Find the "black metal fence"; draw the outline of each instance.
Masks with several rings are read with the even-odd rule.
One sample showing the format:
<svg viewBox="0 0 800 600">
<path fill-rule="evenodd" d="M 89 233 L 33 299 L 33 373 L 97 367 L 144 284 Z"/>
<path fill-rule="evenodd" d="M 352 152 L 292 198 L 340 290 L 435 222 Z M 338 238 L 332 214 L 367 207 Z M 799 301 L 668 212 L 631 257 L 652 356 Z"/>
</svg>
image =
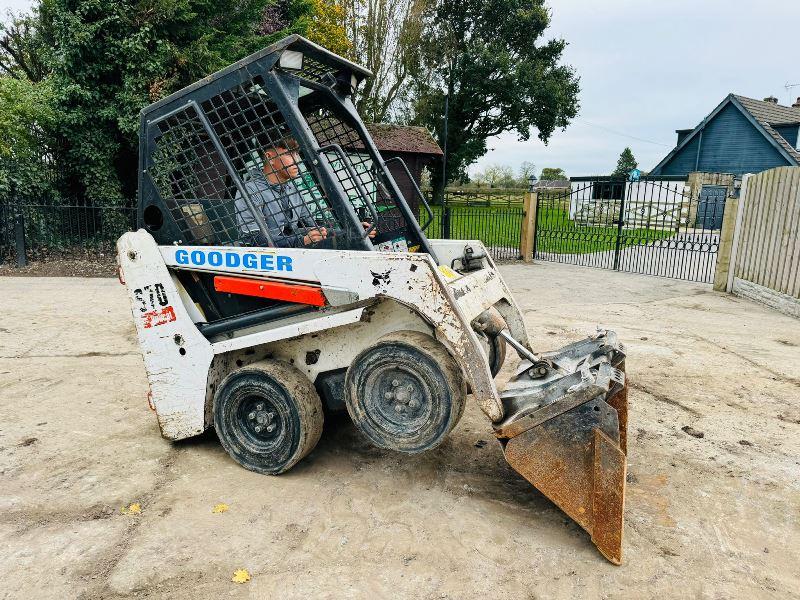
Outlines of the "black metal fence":
<svg viewBox="0 0 800 600">
<path fill-rule="evenodd" d="M 136 207 L 131 201 L 117 200 L 100 203 L 67 203 L 53 199 L 26 199 L 0 202 L 0 262 L 12 263 L 27 260 L 34 261 L 55 255 L 70 257 L 95 257 L 101 254 L 114 254 L 116 241 L 123 233 L 136 228 Z M 444 206 L 433 206 L 434 219 L 426 233 L 431 238 L 481 240 L 495 260 L 514 260 L 519 258 L 520 231 L 523 215 L 522 202 L 513 201 L 513 192 L 499 193 L 493 192 L 484 196 L 474 195 L 448 195 L 448 203 Z"/>
<path fill-rule="evenodd" d="M 713 282 L 725 203 L 724 194 L 711 197 L 710 192 L 695 199 L 685 192 L 683 181 L 644 179 L 638 183 L 605 179 L 574 181 L 571 190 L 540 190 L 538 195 L 534 257 L 538 259 L 670 277 L 699 282 Z M 0 262 L 35 260 L 57 254 L 75 257 L 113 255 L 115 242 L 122 233 L 136 228 L 136 208 L 131 201 L 120 200 L 97 203 L 66 203 L 57 199 L 27 199 L 14 201 L 0 200 Z M 481 240 L 495 260 L 519 260 L 524 190 L 448 190 L 445 205 L 433 206 L 434 218 L 426 233 L 431 238 Z"/>
<path fill-rule="evenodd" d="M 720 236 L 719 229 L 724 211 L 725 202 L 701 202 L 685 193 L 684 181 L 645 179 L 635 182 L 607 180 L 573 181 L 573 190 L 560 193 L 545 192 L 538 195 L 534 257 L 538 259 L 661 276 L 706 283 L 713 282 Z"/>
<path fill-rule="evenodd" d="M 84 257 L 102 254 L 113 253 L 115 244 L 120 235 L 136 227 L 136 209 L 131 201 L 118 200 L 101 203 L 71 203 L 48 198 L 36 199 L 0 200 L 0 262 L 14 261 L 18 264 L 56 254 L 66 256 Z"/>
<path fill-rule="evenodd" d="M 433 206 L 434 219 L 426 233 L 430 238 L 480 240 L 495 260 L 515 260 L 520 258 L 520 234 L 524 211 L 521 203 L 508 205 L 474 206 L 448 203 L 444 206 Z"/>
</svg>

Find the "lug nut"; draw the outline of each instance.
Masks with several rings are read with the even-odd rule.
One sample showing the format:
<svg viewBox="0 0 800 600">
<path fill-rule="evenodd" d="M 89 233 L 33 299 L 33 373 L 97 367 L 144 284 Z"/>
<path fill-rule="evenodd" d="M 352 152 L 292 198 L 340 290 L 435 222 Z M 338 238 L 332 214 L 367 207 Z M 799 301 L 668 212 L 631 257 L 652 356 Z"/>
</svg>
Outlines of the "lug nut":
<svg viewBox="0 0 800 600">
<path fill-rule="evenodd" d="M 255 428 L 254 428 L 257 433 L 260 433 L 262 429 L 263 428 L 259 425 L 256 425 Z"/>
<path fill-rule="evenodd" d="M 254 412 L 252 412 L 248 414 L 248 419 L 252 420 L 256 418 L 256 413 Z"/>
<path fill-rule="evenodd" d="M 417 408 L 419 405 L 419 404 L 418 400 L 412 398 L 408 403 L 408 406 L 413 409 Z"/>
<path fill-rule="evenodd" d="M 396 379 L 395 378 L 392 382 L 392 386 L 394 387 L 398 387 L 400 384 L 398 380 Z"/>
<path fill-rule="evenodd" d="M 266 430 L 270 433 L 274 431 L 276 427 L 276 425 L 275 424 L 271 424 L 267 426 Z"/>
<path fill-rule="evenodd" d="M 267 414 L 267 422 L 272 422 L 276 414 L 271 412 Z"/>
<path fill-rule="evenodd" d="M 395 406 L 395 410 L 398 414 L 399 413 L 403 412 L 403 408 L 405 408 L 400 404 L 396 404 Z"/>
<path fill-rule="evenodd" d="M 393 398 L 394 394 L 390 391 L 386 391 L 384 395 L 385 399 L 389 399 Z"/>
<path fill-rule="evenodd" d="M 259 403 L 256 408 L 258 411 L 262 411 L 264 408 L 264 407 L 263 403 Z"/>
</svg>

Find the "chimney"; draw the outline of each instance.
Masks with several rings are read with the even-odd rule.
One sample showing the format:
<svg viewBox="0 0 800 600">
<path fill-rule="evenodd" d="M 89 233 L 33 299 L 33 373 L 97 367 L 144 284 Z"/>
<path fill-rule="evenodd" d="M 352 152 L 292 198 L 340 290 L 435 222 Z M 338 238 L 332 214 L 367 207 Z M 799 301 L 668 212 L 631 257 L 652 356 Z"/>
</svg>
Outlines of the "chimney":
<svg viewBox="0 0 800 600">
<path fill-rule="evenodd" d="M 765 100 L 763 101 L 775 104 L 778 104 L 778 98 L 777 98 L 773 96 L 769 96 L 763 99 Z"/>
<path fill-rule="evenodd" d="M 792 104 L 793 109 L 794 108 L 800 108 L 800 98 L 799 96 L 794 104 Z"/>
</svg>

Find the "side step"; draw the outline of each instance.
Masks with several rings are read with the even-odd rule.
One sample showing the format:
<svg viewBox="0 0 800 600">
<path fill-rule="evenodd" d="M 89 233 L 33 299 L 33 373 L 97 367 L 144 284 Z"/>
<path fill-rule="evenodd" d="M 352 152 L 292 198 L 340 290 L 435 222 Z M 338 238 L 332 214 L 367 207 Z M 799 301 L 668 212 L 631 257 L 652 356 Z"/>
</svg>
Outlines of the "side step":
<svg viewBox="0 0 800 600">
<path fill-rule="evenodd" d="M 621 564 L 626 465 L 627 419 L 627 384 L 625 376 L 624 349 L 613 332 L 603 332 L 552 353 L 542 354 L 540 358 L 550 366 L 545 376 L 529 360 L 523 360 L 520 369 L 501 396 L 507 417 L 495 425 L 495 433 L 502 445 L 506 460 L 511 466 L 590 534 L 593 542 L 604 556 L 614 564 Z"/>
</svg>

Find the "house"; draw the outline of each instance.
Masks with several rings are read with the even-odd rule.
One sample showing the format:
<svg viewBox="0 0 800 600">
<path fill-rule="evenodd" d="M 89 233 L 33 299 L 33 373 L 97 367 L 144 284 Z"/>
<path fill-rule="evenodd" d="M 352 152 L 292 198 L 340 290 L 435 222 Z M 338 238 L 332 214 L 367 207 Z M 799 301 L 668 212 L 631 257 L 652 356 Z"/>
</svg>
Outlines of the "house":
<svg viewBox="0 0 800 600">
<path fill-rule="evenodd" d="M 791 106 L 783 106 L 773 97 L 757 100 L 730 93 L 696 128 L 677 130 L 677 146 L 649 172 L 651 176 L 677 176 L 688 177 L 690 172 L 725 173 L 739 176 L 745 173 L 757 173 L 777 166 L 800 166 L 800 98 Z"/>
<path fill-rule="evenodd" d="M 564 179 L 562 180 L 537 180 L 533 185 L 533 190 L 538 191 L 553 190 L 557 191 L 566 190 L 570 190 L 570 179 Z"/>
<path fill-rule="evenodd" d="M 421 180 L 422 171 L 425 166 L 431 168 L 431 164 L 442 156 L 443 152 L 429 132 L 423 127 L 406 126 L 380 123 L 373 123 L 365 125 L 384 161 L 397 157 L 403 159 L 416 183 L 419 187 Z M 389 164 L 389 169 L 399 188 L 414 213 L 418 214 L 419 202 L 412 183 L 398 161 L 394 161 Z"/>
</svg>

